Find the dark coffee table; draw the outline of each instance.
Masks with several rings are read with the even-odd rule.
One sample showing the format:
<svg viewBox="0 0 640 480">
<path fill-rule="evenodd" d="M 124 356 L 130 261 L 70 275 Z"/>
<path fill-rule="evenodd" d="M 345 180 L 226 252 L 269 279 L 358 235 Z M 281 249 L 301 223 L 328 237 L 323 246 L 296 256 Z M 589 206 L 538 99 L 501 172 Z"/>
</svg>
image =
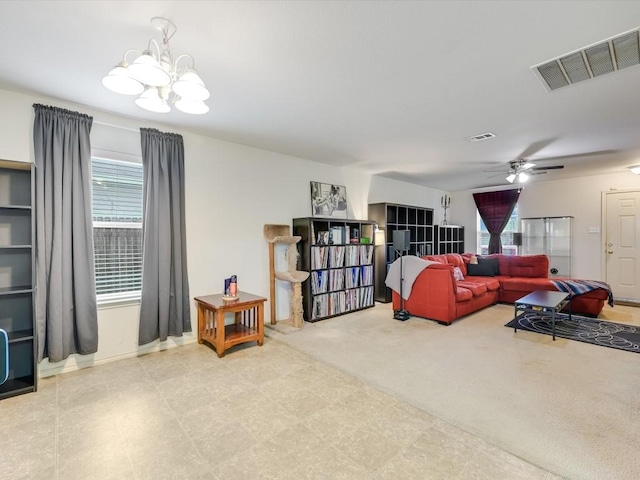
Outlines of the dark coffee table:
<svg viewBox="0 0 640 480">
<path fill-rule="evenodd" d="M 515 319 L 518 315 L 518 311 L 537 313 L 550 313 L 552 320 L 552 337 L 555 342 L 555 322 L 556 314 L 562 310 L 568 303 L 569 307 L 569 318 L 571 321 L 571 296 L 569 293 L 553 291 L 545 291 L 539 290 L 531 293 L 515 301 Z M 514 332 L 517 332 L 517 320 L 514 326 Z"/>
</svg>

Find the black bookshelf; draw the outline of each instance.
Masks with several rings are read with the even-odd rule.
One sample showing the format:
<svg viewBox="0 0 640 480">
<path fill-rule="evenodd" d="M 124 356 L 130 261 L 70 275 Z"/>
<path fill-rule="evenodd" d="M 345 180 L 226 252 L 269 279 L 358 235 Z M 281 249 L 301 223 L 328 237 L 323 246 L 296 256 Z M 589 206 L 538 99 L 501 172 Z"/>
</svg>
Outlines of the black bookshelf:
<svg viewBox="0 0 640 480">
<path fill-rule="evenodd" d="M 338 219 L 306 217 L 293 219 L 293 235 L 300 236 L 301 240 L 298 244 L 299 251 L 298 270 L 311 272 L 309 278 L 302 284 L 304 320 L 314 322 L 374 306 L 374 267 L 373 263 L 374 241 L 374 222 L 361 220 Z"/>
<path fill-rule="evenodd" d="M 436 237 L 437 239 L 437 246 L 436 250 L 438 254 L 455 253 L 461 254 L 465 252 L 464 247 L 464 227 L 456 225 L 441 225 L 436 227 L 437 231 Z"/>
<path fill-rule="evenodd" d="M 421 256 L 430 255 L 436 252 L 434 242 L 433 209 L 392 203 L 377 203 L 368 205 L 368 219 L 377 224 L 379 229 L 384 230 L 385 234 L 385 240 L 384 245 L 377 245 L 375 249 L 375 300 L 386 304 L 392 300 L 392 291 L 385 286 L 385 279 L 389 266 L 396 260 L 397 255 L 393 247 L 393 232 L 397 230 L 410 230 L 410 247 L 407 254 Z"/>
<path fill-rule="evenodd" d="M 5 367 L 8 372 L 7 380 L 0 384 L 0 399 L 35 391 L 37 386 L 36 337 L 34 306 L 35 265 L 33 248 L 35 227 L 33 206 L 33 165 L 28 163 L 0 160 L 0 205 L 0 267 L 5 267 L 5 274 L 0 276 L 0 328 L 7 333 L 7 342 L 1 350 L 7 349 L 7 355 L 0 359 L 0 381 L 4 379 Z M 4 343 L 4 335 L 0 339 Z M 8 356 L 8 365 L 5 364 Z"/>
</svg>

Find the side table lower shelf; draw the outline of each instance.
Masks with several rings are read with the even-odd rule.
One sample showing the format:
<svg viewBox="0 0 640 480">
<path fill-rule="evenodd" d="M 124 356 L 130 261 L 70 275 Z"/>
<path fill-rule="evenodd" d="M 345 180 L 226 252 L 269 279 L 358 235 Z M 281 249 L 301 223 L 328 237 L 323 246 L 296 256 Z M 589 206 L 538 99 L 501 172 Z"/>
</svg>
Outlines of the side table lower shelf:
<svg viewBox="0 0 640 480">
<path fill-rule="evenodd" d="M 263 345 L 264 339 L 264 304 L 266 298 L 239 291 L 238 299 L 230 302 L 223 299 L 221 294 L 199 297 L 195 298 L 198 310 L 198 341 L 201 345 L 205 340 L 214 347 L 218 356 L 222 357 L 229 348 L 242 343 L 256 341 L 259 346 Z M 225 326 L 225 313 L 235 313 L 234 323 Z"/>
</svg>

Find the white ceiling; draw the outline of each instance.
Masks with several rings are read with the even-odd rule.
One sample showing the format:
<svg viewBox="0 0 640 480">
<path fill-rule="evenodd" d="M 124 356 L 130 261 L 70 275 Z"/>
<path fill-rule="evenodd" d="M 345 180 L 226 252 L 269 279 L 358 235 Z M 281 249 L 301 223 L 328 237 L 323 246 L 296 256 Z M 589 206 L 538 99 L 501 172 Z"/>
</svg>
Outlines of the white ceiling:
<svg viewBox="0 0 640 480">
<path fill-rule="evenodd" d="M 1 1 L 0 6 L 0 86 L 33 92 L 133 117 L 149 119 L 202 132 L 218 138 L 335 165 L 348 165 L 381 175 L 450 191 L 507 183 L 503 177 L 485 173 L 523 155 L 539 165 L 565 164 L 565 169 L 534 177 L 534 181 L 626 171 L 628 166 L 640 163 L 640 65 L 548 93 L 530 70 L 532 66 L 637 27 L 640 23 L 640 2 L 536 2 L 438 1 L 416 2 L 327 2 L 60 1 Z M 160 39 L 149 20 L 156 15 L 172 19 L 178 29 L 170 44 L 174 56 L 186 52 L 194 56 L 197 69 L 212 93 L 209 114 L 194 117 L 175 110 L 168 114 L 154 114 L 137 108 L 132 98 L 107 91 L 99 81 L 129 48 L 143 49 L 151 38 Z M 497 138 L 470 144 L 465 137 L 490 131 Z"/>
</svg>

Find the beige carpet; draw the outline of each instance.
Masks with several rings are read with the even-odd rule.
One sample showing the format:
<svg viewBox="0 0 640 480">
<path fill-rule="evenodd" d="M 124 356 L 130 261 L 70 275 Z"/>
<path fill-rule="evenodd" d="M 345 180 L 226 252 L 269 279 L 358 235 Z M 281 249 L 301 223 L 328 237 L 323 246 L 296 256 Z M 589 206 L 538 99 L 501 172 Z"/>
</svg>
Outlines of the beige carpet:
<svg viewBox="0 0 640 480">
<path fill-rule="evenodd" d="M 631 353 L 559 338 L 554 343 L 550 336 L 522 331 L 515 332 L 502 326 L 513 317 L 513 306 L 496 305 L 459 320 L 447 327 L 415 317 L 406 322 L 393 321 L 390 305 L 379 304 L 375 308 L 307 325 L 303 329 L 287 335 L 269 330 L 269 335 L 401 398 L 425 411 L 480 437 L 492 444 L 562 477 L 573 479 L 632 479 L 640 476 L 640 354 Z M 606 307 L 601 316 L 612 321 L 640 325 L 640 308 L 617 306 L 613 309 Z"/>
</svg>

